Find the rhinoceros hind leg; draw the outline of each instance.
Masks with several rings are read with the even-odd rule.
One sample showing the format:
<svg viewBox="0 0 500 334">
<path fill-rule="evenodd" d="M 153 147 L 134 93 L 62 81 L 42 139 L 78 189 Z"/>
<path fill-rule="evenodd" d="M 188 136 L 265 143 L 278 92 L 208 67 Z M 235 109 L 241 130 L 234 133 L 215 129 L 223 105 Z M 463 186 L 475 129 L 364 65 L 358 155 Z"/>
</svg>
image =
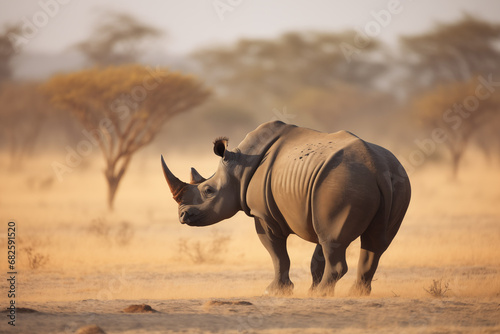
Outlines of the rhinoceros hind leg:
<svg viewBox="0 0 500 334">
<path fill-rule="evenodd" d="M 347 245 L 343 245 L 332 241 L 321 244 L 326 261 L 323 276 L 320 283 L 313 289 L 313 294 L 317 296 L 333 296 L 336 283 L 347 273 L 348 268 L 345 256 Z"/>
<path fill-rule="evenodd" d="M 323 276 L 325 267 L 325 260 L 322 247 L 319 243 L 315 249 L 311 262 L 311 267 L 310 267 L 312 278 L 312 284 L 310 289 L 311 293 L 320 282 Z"/>
<path fill-rule="evenodd" d="M 378 266 L 379 261 L 382 254 L 381 252 L 379 253 L 373 252 L 363 248 L 361 248 L 359 261 L 358 266 L 357 275 L 357 279 L 350 291 L 350 294 L 356 296 L 366 296 L 370 294 L 371 290 L 371 283 L 374 275 Z"/>
</svg>

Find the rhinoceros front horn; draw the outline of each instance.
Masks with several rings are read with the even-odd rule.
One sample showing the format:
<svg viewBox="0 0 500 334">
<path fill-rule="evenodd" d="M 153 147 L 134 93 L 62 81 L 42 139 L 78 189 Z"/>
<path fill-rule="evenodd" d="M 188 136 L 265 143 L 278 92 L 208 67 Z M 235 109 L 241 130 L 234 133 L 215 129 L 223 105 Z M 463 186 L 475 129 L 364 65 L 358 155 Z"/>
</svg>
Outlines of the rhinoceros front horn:
<svg viewBox="0 0 500 334">
<path fill-rule="evenodd" d="M 179 203 L 181 201 L 182 195 L 188 185 L 188 184 L 180 180 L 170 171 L 165 162 L 163 156 L 161 156 L 161 159 L 163 171 L 165 177 L 173 196 L 174 200 Z"/>
</svg>

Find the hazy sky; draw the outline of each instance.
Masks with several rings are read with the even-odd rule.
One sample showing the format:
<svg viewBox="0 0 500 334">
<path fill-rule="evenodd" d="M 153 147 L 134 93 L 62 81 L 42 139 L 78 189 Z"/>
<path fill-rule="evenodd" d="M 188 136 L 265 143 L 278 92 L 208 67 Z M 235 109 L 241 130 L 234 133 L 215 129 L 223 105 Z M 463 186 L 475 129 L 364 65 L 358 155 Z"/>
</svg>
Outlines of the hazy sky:
<svg viewBox="0 0 500 334">
<path fill-rule="evenodd" d="M 340 30 L 352 28 L 364 29 L 369 22 L 374 20 L 371 12 L 387 9 L 392 0 L 300 0 L 135 0 L 11 0 L 0 0 L 0 25 L 19 23 L 26 25 L 34 24 L 40 27 L 26 39 L 25 51 L 59 52 L 86 38 L 101 12 L 108 10 L 115 10 L 131 13 L 141 20 L 168 32 L 168 38 L 164 39 L 158 47 L 168 52 L 178 54 L 216 43 L 227 43 L 242 37 L 256 37 L 275 36 L 285 31 L 309 29 L 314 30 Z M 494 0 L 473 1 L 469 0 L 415 0 L 401 2 L 398 13 L 391 16 L 390 21 L 385 28 L 381 26 L 377 36 L 386 41 L 395 41 L 398 35 L 416 33 L 432 27 L 436 21 L 446 22 L 459 18 L 463 12 L 468 12 L 492 21 L 500 21 L 500 1 Z M 216 2 L 234 4 L 231 11 L 226 11 L 221 19 L 214 7 Z M 47 6 L 50 16 L 43 12 L 43 4 Z M 53 3 L 68 2 L 55 8 Z"/>
</svg>

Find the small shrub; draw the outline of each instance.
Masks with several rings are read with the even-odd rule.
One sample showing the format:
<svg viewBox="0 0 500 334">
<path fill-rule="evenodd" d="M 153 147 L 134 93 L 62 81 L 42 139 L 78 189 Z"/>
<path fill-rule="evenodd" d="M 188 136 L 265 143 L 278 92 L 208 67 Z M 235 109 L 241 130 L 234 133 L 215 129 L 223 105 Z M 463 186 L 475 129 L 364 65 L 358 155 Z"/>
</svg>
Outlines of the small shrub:
<svg viewBox="0 0 500 334">
<path fill-rule="evenodd" d="M 49 261 L 49 255 L 39 250 L 51 243 L 50 238 L 38 238 L 34 237 L 22 238 L 20 236 L 18 240 L 19 244 L 19 253 L 21 257 L 23 264 L 26 258 L 29 268 L 34 269 L 38 269 L 46 265 Z"/>
<path fill-rule="evenodd" d="M 115 234 L 115 239 L 116 243 L 120 246 L 125 246 L 129 244 L 132 239 L 134 235 L 134 231 L 129 222 L 125 221 L 121 222 Z"/>
<path fill-rule="evenodd" d="M 432 296 L 437 298 L 441 298 L 445 296 L 446 292 L 450 290 L 449 287 L 449 283 L 447 282 L 443 284 L 442 280 L 440 279 L 438 280 L 433 280 L 433 282 L 429 287 L 428 289 L 424 288 L 424 290 Z"/>
<path fill-rule="evenodd" d="M 112 226 L 106 219 L 101 218 L 97 218 L 92 220 L 89 227 L 87 229 L 88 233 L 97 237 L 102 238 L 108 241 L 114 242 L 117 246 L 125 246 L 129 244 L 132 239 L 134 235 L 134 231 L 131 224 L 127 221 L 123 221 L 116 226 Z"/>
<path fill-rule="evenodd" d="M 38 269 L 42 267 L 48 262 L 49 258 L 48 256 L 36 251 L 33 247 L 28 247 L 24 250 L 27 256 L 29 265 L 31 269 Z"/>
<path fill-rule="evenodd" d="M 111 229 L 109 225 L 103 218 L 92 219 L 90 226 L 88 228 L 88 233 L 97 236 L 102 237 L 107 239 L 109 235 Z"/>
<path fill-rule="evenodd" d="M 230 240 L 230 235 L 219 235 L 218 233 L 214 233 L 211 239 L 205 242 L 197 241 L 190 241 L 186 239 L 180 239 L 178 242 L 178 249 L 182 257 L 186 257 L 196 264 L 208 263 L 215 264 L 224 262 L 222 257 L 227 251 Z"/>
</svg>

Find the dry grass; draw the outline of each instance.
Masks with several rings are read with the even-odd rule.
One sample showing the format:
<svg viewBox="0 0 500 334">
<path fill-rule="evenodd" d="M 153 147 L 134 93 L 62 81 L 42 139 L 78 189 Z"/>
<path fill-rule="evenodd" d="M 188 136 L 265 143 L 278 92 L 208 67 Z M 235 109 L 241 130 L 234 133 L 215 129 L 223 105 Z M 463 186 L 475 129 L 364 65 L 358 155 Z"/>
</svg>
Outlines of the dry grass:
<svg viewBox="0 0 500 334">
<path fill-rule="evenodd" d="M 19 259 L 17 264 L 22 268 L 27 267 L 33 270 L 37 270 L 47 266 L 50 259 L 51 239 L 49 238 L 42 239 L 35 237 L 26 238 L 18 237 L 19 254 L 21 255 Z"/>
<path fill-rule="evenodd" d="M 122 247 L 127 246 L 131 242 L 134 235 L 134 230 L 132 224 L 126 221 L 122 221 L 118 223 L 110 223 L 106 218 L 98 217 L 100 218 L 93 219 L 87 229 L 87 231 L 89 234 L 102 239 L 108 244 L 113 245 L 117 245 Z"/>
<path fill-rule="evenodd" d="M 28 260 L 29 266 L 32 269 L 38 269 L 46 265 L 47 264 L 49 260 L 49 256 L 36 251 L 33 247 L 28 247 L 24 249 L 24 253 L 26 254 Z"/>
<path fill-rule="evenodd" d="M 449 283 L 447 282 L 443 283 L 441 278 L 438 280 L 433 280 L 433 282 L 428 288 L 424 288 L 425 291 L 433 297 L 438 298 L 443 298 L 450 289 L 449 288 Z"/>
<path fill-rule="evenodd" d="M 192 240 L 184 238 L 179 239 L 178 244 L 178 249 L 181 260 L 187 258 L 195 264 L 202 264 L 206 263 L 211 264 L 219 264 L 223 263 L 231 239 L 229 235 L 221 235 L 216 232 L 207 240 Z"/>
</svg>

